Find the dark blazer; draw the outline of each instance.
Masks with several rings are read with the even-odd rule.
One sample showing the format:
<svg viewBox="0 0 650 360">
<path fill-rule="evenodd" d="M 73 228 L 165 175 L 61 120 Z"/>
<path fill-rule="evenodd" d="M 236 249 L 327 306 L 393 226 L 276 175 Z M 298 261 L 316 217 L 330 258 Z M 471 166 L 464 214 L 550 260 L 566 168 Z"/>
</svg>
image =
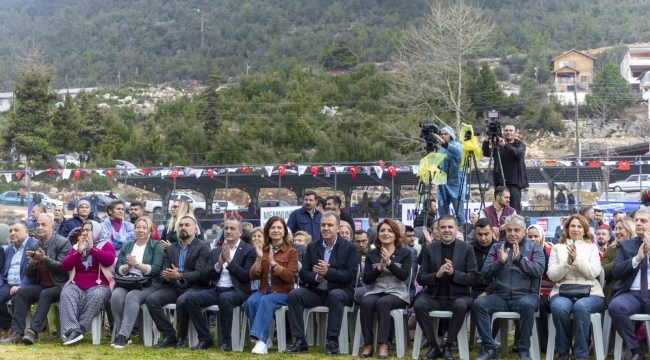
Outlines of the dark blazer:
<svg viewBox="0 0 650 360">
<path fill-rule="evenodd" d="M 145 276 L 153 277 L 152 284 L 156 289 L 160 289 L 162 282 L 161 274 L 162 272 L 162 268 L 165 256 L 165 252 L 159 242 L 152 239 L 149 239 L 146 245 L 142 260 L 142 264 L 151 265 L 151 272 Z M 136 243 L 136 241 L 130 241 L 123 244 L 117 260 L 115 264 L 115 273 L 121 275 L 120 267 L 127 264 L 126 257 L 127 255 L 131 254 Z"/>
<path fill-rule="evenodd" d="M 44 266 L 48 271 L 51 279 L 54 284 L 62 288 L 69 280 L 70 276 L 68 271 L 64 270 L 61 263 L 72 247 L 72 245 L 68 239 L 62 236 L 55 234 L 44 244 L 40 241 L 35 246 L 41 246 L 45 253 L 46 257 L 43 261 L 36 265 L 34 265 L 31 261 L 28 261 L 25 270 L 25 275 L 29 277 L 33 284 L 37 284 L 40 280 L 40 266 Z"/>
<path fill-rule="evenodd" d="M 353 294 L 356 281 L 356 276 L 360 262 L 360 255 L 353 243 L 338 236 L 329 260 L 330 267 L 324 279 L 327 280 L 328 290 L 341 289 Z M 316 240 L 307 245 L 307 249 L 303 257 L 302 267 L 299 273 L 300 280 L 306 287 L 316 289 L 320 283 L 316 279 L 316 274 L 313 270 L 313 267 L 318 264 L 318 260 L 324 260 L 324 253 L 323 240 Z"/>
<path fill-rule="evenodd" d="M 526 170 L 525 158 L 526 150 L 526 145 L 516 138 L 512 144 L 506 144 L 497 148 L 499 152 L 505 179 L 507 185 L 514 185 L 521 189 L 525 189 L 529 187 Z M 498 162 L 498 159 L 495 155 L 494 159 L 493 184 L 500 185 L 501 179 L 500 171 L 501 167 Z M 492 151 L 489 141 L 482 142 L 482 152 L 485 157 L 489 157 Z"/>
<path fill-rule="evenodd" d="M 210 254 L 210 249 L 209 244 L 201 240 L 194 238 L 190 244 L 188 250 L 184 263 L 183 282 L 180 286 L 195 288 L 205 288 L 201 278 L 202 273 L 205 268 L 207 259 Z M 180 243 L 176 242 L 169 246 L 165 252 L 165 257 L 163 263 L 162 270 L 170 268 L 173 263 L 177 268 L 179 265 L 180 247 Z M 163 279 L 163 286 L 176 286 L 176 281 L 167 281 Z"/>
<path fill-rule="evenodd" d="M 24 250 L 22 255 L 22 259 L 20 265 L 20 278 L 21 280 L 19 286 L 22 287 L 27 286 L 32 284 L 32 282 L 29 278 L 25 276 L 25 270 L 27 263 L 31 261 L 26 255 L 26 252 L 34 247 L 34 246 L 38 241 L 30 236 L 25 240 L 24 245 Z M 11 266 L 11 262 L 13 257 L 15 253 L 15 249 L 12 243 L 4 250 L 0 251 L 0 256 L 3 258 L 0 260 L 0 264 L 2 264 L 3 268 L 2 278 L 0 278 L 0 286 L 7 284 L 7 280 L 8 272 Z M 4 253 L 4 256 L 1 254 Z"/>
<path fill-rule="evenodd" d="M 227 267 L 231 280 L 235 289 L 242 297 L 244 302 L 252 293 L 251 288 L 249 270 L 255 262 L 257 256 L 254 247 L 240 240 L 234 255 Z M 216 287 L 221 275 L 221 270 L 217 271 L 215 267 L 219 260 L 223 246 L 219 246 L 211 251 L 205 269 L 202 274 L 202 279 L 203 283 Z M 267 279 L 263 279 L 260 281 L 267 281 Z"/>
<path fill-rule="evenodd" d="M 454 251 L 452 261 L 454 271 L 452 275 L 450 290 L 449 294 L 452 299 L 466 297 L 470 302 L 473 297 L 470 289 L 475 285 L 478 274 L 478 269 L 475 254 L 471 245 L 459 240 L 455 240 Z M 427 286 L 426 292 L 431 295 L 435 296 L 438 290 L 438 278 L 436 278 L 436 273 L 443 264 L 441 261 L 442 245 L 442 241 L 437 241 L 427 246 L 422 252 L 424 253 L 417 278 L 419 286 Z"/>
<path fill-rule="evenodd" d="M 618 280 L 614 286 L 611 297 L 612 301 L 617 296 L 622 294 L 628 292 L 636 277 L 642 265 L 639 265 L 635 270 L 632 266 L 632 260 L 637 254 L 640 247 L 644 242 L 638 236 L 618 244 L 618 249 L 614 263 L 610 270 L 611 278 Z"/>
</svg>

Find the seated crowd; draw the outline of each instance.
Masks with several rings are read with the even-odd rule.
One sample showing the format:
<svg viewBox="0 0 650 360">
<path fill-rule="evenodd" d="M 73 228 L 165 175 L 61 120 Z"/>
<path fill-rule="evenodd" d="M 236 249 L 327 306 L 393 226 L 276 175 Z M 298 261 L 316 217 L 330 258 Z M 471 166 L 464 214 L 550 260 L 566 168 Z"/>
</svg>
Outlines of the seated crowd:
<svg viewBox="0 0 650 360">
<path fill-rule="evenodd" d="M 272 216 L 263 227 L 247 230 L 239 218 L 226 218 L 215 243 L 204 242 L 204 234 L 186 201 L 176 201 L 172 207 L 172 216 L 159 240 L 153 222 L 142 215 L 140 203 L 131 204 L 128 221 L 124 221 L 125 204 L 118 199 L 107 206 L 109 216 L 101 223 L 85 201 L 80 202 L 74 218 L 62 221 L 51 214 L 36 212 L 32 237 L 29 223 L 18 219 L 9 225 L 10 246 L 0 250 L 0 328 L 6 332 L 0 343 L 33 344 L 42 330 L 51 306 L 57 304 L 61 323 L 60 335 L 65 346 L 79 342 L 89 332 L 94 318 L 106 309 L 114 332 L 112 346 L 120 350 L 129 344 L 141 310 L 145 306 L 162 338 L 153 348 L 188 348 L 190 321 L 199 340 L 191 348 L 199 351 L 215 347 L 210 331 L 210 312 L 218 309 L 220 350 L 232 352 L 235 340 L 231 331 L 240 311 L 249 319 L 253 354 L 268 354 L 275 311 L 287 306 L 288 332 L 291 338 L 288 355 L 309 352 L 304 310 L 323 305 L 329 307 L 324 345 L 327 356 L 341 353 L 339 341 L 343 320 L 350 308 L 358 310 L 363 347 L 359 357 L 387 358 L 395 330 L 390 311 L 405 308 L 412 319 L 412 328 L 419 325 L 428 348 L 421 360 L 454 359 L 459 334 L 468 317 L 482 339 L 478 360 L 499 359 L 495 338 L 499 323 L 491 324 L 494 312 L 518 312 L 514 347 L 522 359 L 531 359 L 531 342 L 554 342 L 558 360 L 568 360 L 571 352 L 578 360 L 589 359 L 591 315 L 609 310 L 614 328 L 635 360 L 644 358 L 630 315 L 650 312 L 648 284 L 650 245 L 650 208 L 639 208 L 633 218 L 616 218 L 612 231 L 614 242 L 608 245 L 605 231 L 594 239 L 588 219 L 576 213 L 562 223 L 562 234 L 555 244 L 547 242 L 543 229 L 537 225 L 526 226 L 524 218 L 514 212 L 502 217 L 507 208 L 508 190 L 498 189 L 499 204 L 472 219 L 471 240 L 465 242 L 453 215 L 436 216 L 435 200 L 420 222 L 427 225 L 416 229 L 394 220 L 373 218 L 369 231 L 355 230 L 354 224 L 341 220 L 340 199 L 328 198 L 326 210 L 317 210 L 319 200 L 314 192 L 306 192 L 302 208 L 293 212 L 286 223 L 282 217 Z M 434 329 L 431 311 L 451 311 L 452 317 L 440 324 L 441 332 Z M 548 316 L 552 316 L 556 338 L 548 339 Z M 173 325 L 166 306 L 174 304 Z M 30 321 L 26 322 L 32 305 L 36 305 Z M 441 345 L 436 334 L 446 334 Z M 601 288 L 601 271 L 605 277 L 605 286 Z"/>
</svg>

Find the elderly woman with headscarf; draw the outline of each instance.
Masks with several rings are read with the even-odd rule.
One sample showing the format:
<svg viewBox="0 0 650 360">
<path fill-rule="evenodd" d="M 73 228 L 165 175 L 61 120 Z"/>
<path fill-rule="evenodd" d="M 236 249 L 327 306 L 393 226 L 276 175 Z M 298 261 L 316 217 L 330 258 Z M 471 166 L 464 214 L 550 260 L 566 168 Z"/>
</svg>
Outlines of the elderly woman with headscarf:
<svg viewBox="0 0 650 360">
<path fill-rule="evenodd" d="M 58 230 L 58 234 L 64 237 L 68 237 L 69 234 L 73 229 L 82 227 L 84 221 L 89 220 L 95 221 L 99 223 L 101 222 L 96 213 L 92 212 L 90 204 L 87 200 L 80 200 L 77 204 L 77 210 L 75 214 L 69 219 L 62 223 Z"/>
<path fill-rule="evenodd" d="M 90 331 L 93 319 L 103 309 L 105 304 L 110 300 L 112 291 L 114 287 L 114 275 L 115 251 L 110 240 L 101 238 L 101 225 L 94 221 L 85 220 L 82 226 L 82 232 L 77 243 L 62 261 L 63 270 L 69 271 L 70 275 L 69 281 L 62 290 L 60 300 L 61 333 L 64 338 L 64 345 L 70 345 L 83 339 L 85 332 Z"/>
<path fill-rule="evenodd" d="M 546 242 L 545 234 L 542 227 L 539 225 L 535 224 L 527 227 L 527 238 L 531 241 L 536 242 L 541 246 L 544 251 L 545 263 L 545 269 L 542 278 L 540 288 L 540 319 L 547 319 L 550 311 L 550 294 L 553 288 L 553 282 L 548 277 L 546 273 L 548 266 L 549 259 L 553 245 L 551 242 Z M 540 341 L 539 344 L 547 344 L 548 336 L 548 321 L 538 321 L 537 324 Z"/>
</svg>

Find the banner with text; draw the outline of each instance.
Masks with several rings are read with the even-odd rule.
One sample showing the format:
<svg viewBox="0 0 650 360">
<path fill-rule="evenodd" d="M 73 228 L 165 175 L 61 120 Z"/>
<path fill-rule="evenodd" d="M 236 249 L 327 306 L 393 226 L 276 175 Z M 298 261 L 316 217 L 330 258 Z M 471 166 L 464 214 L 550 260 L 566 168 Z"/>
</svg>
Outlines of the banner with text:
<svg viewBox="0 0 650 360">
<path fill-rule="evenodd" d="M 285 206 L 283 207 L 264 207 L 260 208 L 260 226 L 263 228 L 268 220 L 269 219 L 274 216 L 282 217 L 286 221 L 288 221 L 289 216 L 294 210 L 302 208 L 299 206 Z"/>
</svg>

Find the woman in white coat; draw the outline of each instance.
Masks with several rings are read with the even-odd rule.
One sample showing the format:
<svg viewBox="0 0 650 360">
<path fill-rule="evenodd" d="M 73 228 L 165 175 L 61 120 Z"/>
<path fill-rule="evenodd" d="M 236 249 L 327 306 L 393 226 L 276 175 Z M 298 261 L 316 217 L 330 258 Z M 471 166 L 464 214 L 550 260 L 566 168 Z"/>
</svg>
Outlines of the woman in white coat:
<svg viewBox="0 0 650 360">
<path fill-rule="evenodd" d="M 556 331 L 555 342 L 559 360 L 569 360 L 570 338 L 572 332 L 570 318 L 572 314 L 575 330 L 573 353 L 577 360 L 587 360 L 589 356 L 588 342 L 590 334 L 590 314 L 604 311 L 605 304 L 603 291 L 598 280 L 601 270 L 600 258 L 597 246 L 593 243 L 587 220 L 582 215 L 572 215 L 565 223 L 563 234 L 556 245 L 552 247 L 547 274 L 549 279 L 555 283 L 551 292 L 551 311 Z"/>
</svg>

